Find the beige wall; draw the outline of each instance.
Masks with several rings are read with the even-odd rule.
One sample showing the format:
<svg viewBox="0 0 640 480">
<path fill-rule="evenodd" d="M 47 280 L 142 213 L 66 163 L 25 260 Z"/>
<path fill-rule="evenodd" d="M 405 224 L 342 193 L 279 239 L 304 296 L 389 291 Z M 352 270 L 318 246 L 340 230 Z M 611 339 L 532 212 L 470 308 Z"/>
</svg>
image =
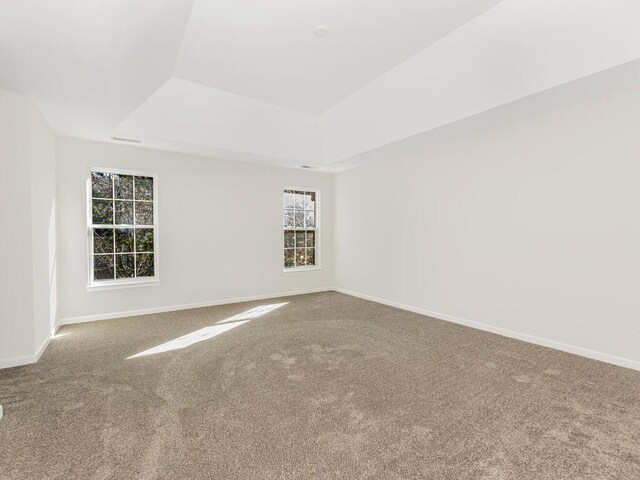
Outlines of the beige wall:
<svg viewBox="0 0 640 480">
<path fill-rule="evenodd" d="M 140 148 L 59 137 L 57 144 L 57 191 L 60 250 L 59 261 L 61 320 L 65 321 L 129 311 L 170 307 L 327 288 L 332 287 L 332 176 L 328 174 L 215 159 Z M 86 191 L 85 184 L 90 167 L 119 168 L 157 173 L 158 197 L 160 285 L 101 291 L 87 291 Z M 321 189 L 321 250 L 322 270 L 283 273 L 282 191 L 288 187 Z"/>
<path fill-rule="evenodd" d="M 603 358 L 640 367 L 640 187 L 640 86 L 638 65 L 629 65 L 541 94 L 369 154 L 370 163 L 335 176 L 335 275 L 337 287 L 414 308 L 481 323 L 489 328 L 550 341 L 546 343 Z"/>
</svg>

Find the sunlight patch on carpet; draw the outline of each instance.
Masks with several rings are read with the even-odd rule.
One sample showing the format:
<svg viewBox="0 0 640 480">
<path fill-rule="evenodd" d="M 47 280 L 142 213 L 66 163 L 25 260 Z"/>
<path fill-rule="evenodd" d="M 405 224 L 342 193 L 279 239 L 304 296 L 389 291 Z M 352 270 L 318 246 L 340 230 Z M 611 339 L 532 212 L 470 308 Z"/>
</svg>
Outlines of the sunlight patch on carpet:
<svg viewBox="0 0 640 480">
<path fill-rule="evenodd" d="M 152 348 L 131 356 L 126 359 L 131 359 L 176 350 L 186 348 L 192 345 L 212 338 L 220 334 L 233 329 L 254 319 L 264 315 L 287 304 L 289 302 L 279 303 L 259 306 L 218 322 L 214 325 L 205 327 Z"/>
</svg>

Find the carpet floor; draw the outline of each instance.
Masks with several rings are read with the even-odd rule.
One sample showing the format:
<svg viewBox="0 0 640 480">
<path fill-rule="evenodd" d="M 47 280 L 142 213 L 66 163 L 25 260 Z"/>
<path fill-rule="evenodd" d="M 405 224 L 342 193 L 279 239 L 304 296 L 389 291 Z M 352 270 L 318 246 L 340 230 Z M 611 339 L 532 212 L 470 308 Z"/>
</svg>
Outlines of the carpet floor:
<svg viewBox="0 0 640 480">
<path fill-rule="evenodd" d="M 0 479 L 462 479 L 640 479 L 640 373 L 331 292 L 277 299 L 112 320 L 63 327 L 37 364 L 0 371 L 0 400 L 6 411 L 0 423 Z"/>
</svg>

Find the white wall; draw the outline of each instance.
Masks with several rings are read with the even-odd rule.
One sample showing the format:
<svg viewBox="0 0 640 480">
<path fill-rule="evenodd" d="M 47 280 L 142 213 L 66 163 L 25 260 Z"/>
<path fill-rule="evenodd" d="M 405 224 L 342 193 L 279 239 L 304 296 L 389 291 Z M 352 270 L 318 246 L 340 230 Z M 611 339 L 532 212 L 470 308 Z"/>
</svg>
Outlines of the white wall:
<svg viewBox="0 0 640 480">
<path fill-rule="evenodd" d="M 36 348 L 40 348 L 54 330 L 57 314 L 57 256 L 55 204 L 56 186 L 55 135 L 33 103 L 29 102 L 27 112 L 31 176 L 32 242 L 34 305 L 34 340 Z"/>
<path fill-rule="evenodd" d="M 106 317 L 123 312 L 163 308 L 337 287 L 412 308 L 479 322 L 494 330 L 503 330 L 602 355 L 612 362 L 640 366 L 640 303 L 637 299 L 640 275 L 639 164 L 640 138 L 640 62 L 634 62 L 354 158 L 353 163 L 371 162 L 335 176 L 316 172 L 279 168 L 54 136 L 35 108 L 22 96 L 0 92 L 0 219 L 2 223 L 0 278 L 0 367 L 34 360 L 55 319 L 67 320 Z M 161 285 L 87 292 L 85 183 L 90 166 L 143 170 L 158 173 Z M 282 268 L 282 190 L 290 186 L 322 190 L 321 271 L 285 273 Z"/>
<path fill-rule="evenodd" d="M 0 262 L 0 368 L 36 361 L 46 345 L 55 319 L 56 309 L 55 277 L 53 270 L 56 249 L 54 213 L 55 183 L 54 134 L 33 105 L 25 96 L 0 91 L 0 164 L 2 171 L 0 175 L 0 223 L 2 230 L 0 237 L 0 249 L 3 253 Z"/>
<path fill-rule="evenodd" d="M 338 287 L 372 297 L 483 324 L 495 330 L 502 329 L 565 344 L 619 363 L 640 367 L 640 215 L 640 158 L 640 78 L 638 65 L 631 64 L 535 96 L 369 154 L 373 162 L 335 176 L 335 274 Z"/>
<path fill-rule="evenodd" d="M 57 190 L 59 241 L 59 298 L 62 321 L 139 310 L 178 306 L 246 297 L 328 288 L 332 286 L 332 176 L 324 173 L 257 165 L 120 145 L 59 137 L 57 143 Z M 86 190 L 84 186 L 91 166 L 147 171 L 158 174 L 160 285 L 87 292 Z M 287 187 L 321 189 L 321 270 L 283 273 L 282 191 Z"/>
<path fill-rule="evenodd" d="M 10 359 L 20 359 L 34 353 L 33 295 L 33 283 L 31 227 L 30 168 L 27 129 L 27 99 L 20 95 L 0 91 L 0 223 L 2 231 L 0 237 L 0 283 L 0 366 L 5 366 Z"/>
</svg>

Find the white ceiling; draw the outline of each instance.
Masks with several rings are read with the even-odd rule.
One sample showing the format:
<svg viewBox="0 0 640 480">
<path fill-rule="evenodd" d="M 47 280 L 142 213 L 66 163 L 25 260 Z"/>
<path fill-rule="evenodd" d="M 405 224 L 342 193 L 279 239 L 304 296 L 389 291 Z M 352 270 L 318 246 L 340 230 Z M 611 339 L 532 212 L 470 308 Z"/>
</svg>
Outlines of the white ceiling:
<svg viewBox="0 0 640 480">
<path fill-rule="evenodd" d="M 214 0 L 196 1 L 184 38 L 174 73 L 176 77 L 297 110 L 319 114 L 370 81 L 499 2 L 500 0 Z M 314 27 L 320 24 L 330 27 L 330 35 L 323 39 L 313 35 Z"/>
<path fill-rule="evenodd" d="M 108 141 L 113 135 L 139 138 L 143 146 L 291 166 L 313 164 L 336 170 L 343 161 L 370 150 L 635 59 L 640 57 L 640 2 L 632 0 L 43 0 L 0 1 L 0 88 L 30 95 L 59 134 Z M 329 37 L 315 37 L 312 30 L 320 23 L 330 27 Z"/>
<path fill-rule="evenodd" d="M 227 157 L 226 152 L 243 152 L 250 155 L 261 156 L 270 163 L 288 165 L 279 159 L 304 159 L 307 165 L 323 163 L 322 148 L 318 131 L 318 121 L 315 115 L 288 109 L 224 91 L 176 78 L 171 78 L 116 128 L 123 135 L 138 138 L 156 138 L 204 147 L 199 153 Z"/>
</svg>

